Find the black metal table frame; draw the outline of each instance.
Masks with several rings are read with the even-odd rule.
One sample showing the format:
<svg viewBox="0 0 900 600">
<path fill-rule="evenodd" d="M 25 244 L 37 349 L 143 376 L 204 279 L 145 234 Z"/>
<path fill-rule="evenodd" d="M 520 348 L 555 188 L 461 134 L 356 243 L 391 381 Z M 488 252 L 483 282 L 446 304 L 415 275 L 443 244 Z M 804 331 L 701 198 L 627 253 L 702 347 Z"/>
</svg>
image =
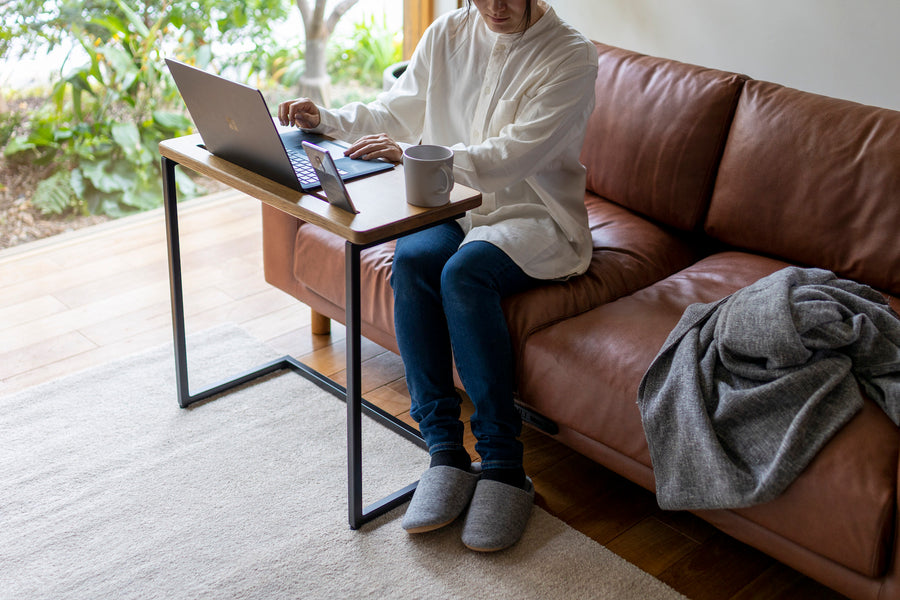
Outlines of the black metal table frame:
<svg viewBox="0 0 900 600">
<path fill-rule="evenodd" d="M 347 408 L 348 497 L 348 512 L 350 527 L 356 529 L 410 499 L 418 482 L 413 483 L 363 508 L 362 489 L 362 455 L 361 416 L 364 412 L 386 427 L 424 448 L 425 443 L 418 430 L 362 398 L 361 384 L 360 252 L 365 249 L 431 226 L 435 223 L 361 245 L 345 241 L 346 313 L 346 362 L 347 384 L 346 388 L 289 355 L 271 361 L 192 393 L 189 388 L 181 259 L 177 213 L 177 195 L 174 170 L 177 162 L 164 156 L 162 160 L 162 172 L 173 328 L 177 397 L 179 406 L 184 408 L 280 370 L 290 369 L 346 402 Z"/>
</svg>

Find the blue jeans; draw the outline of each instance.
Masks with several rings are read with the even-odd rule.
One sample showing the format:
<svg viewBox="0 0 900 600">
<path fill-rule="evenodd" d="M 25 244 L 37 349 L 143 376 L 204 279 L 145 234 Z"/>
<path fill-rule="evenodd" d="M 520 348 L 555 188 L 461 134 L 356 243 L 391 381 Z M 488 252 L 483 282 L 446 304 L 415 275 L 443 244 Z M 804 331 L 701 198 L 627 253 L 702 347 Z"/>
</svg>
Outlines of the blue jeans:
<svg viewBox="0 0 900 600">
<path fill-rule="evenodd" d="M 541 282 L 526 275 L 502 250 L 489 243 L 478 240 L 459 247 L 464 235 L 456 222 L 436 226 L 397 240 L 391 282 L 394 294 L 395 330 L 411 396 L 411 415 L 418 424 L 431 453 L 463 448 L 463 426 L 460 420 L 460 398 L 454 386 L 452 367 L 454 359 L 464 387 L 476 408 L 470 422 L 483 469 L 522 467 L 521 420 L 514 404 L 514 360 L 508 328 L 501 307 L 502 298 L 523 291 Z"/>
</svg>

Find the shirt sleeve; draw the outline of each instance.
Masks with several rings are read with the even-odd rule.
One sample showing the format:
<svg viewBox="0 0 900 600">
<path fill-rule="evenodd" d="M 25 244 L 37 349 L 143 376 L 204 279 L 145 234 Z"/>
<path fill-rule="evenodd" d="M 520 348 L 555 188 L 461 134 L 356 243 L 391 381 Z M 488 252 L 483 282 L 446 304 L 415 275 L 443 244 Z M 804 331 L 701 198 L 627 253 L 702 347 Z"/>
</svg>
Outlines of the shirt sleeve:
<svg viewBox="0 0 900 600">
<path fill-rule="evenodd" d="M 398 142 L 410 144 L 418 143 L 422 134 L 425 115 L 431 57 L 430 49 L 433 32 L 430 26 L 416 48 L 405 71 L 391 89 L 382 93 L 371 103 L 354 102 L 338 109 L 320 109 L 321 123 L 316 130 L 325 134 L 354 140 L 366 135 L 385 133 Z"/>
</svg>

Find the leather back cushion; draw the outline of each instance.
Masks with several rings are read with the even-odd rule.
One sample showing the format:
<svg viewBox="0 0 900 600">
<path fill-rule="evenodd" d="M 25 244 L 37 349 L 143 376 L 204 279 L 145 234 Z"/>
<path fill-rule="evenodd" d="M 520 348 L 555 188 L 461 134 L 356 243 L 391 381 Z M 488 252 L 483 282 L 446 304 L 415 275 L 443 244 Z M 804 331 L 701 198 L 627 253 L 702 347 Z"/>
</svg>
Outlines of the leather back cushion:
<svg viewBox="0 0 900 600">
<path fill-rule="evenodd" d="M 599 69 L 595 88 L 596 104 L 589 121 L 581 158 L 587 169 L 587 190 L 660 222 L 687 231 L 699 229 L 706 214 L 718 164 L 740 91 L 747 78 L 739 75 L 648 56 L 598 43 Z"/>
<path fill-rule="evenodd" d="M 812 94 L 761 81 L 751 81 L 745 86 L 727 143 L 705 229 L 710 235 L 728 244 L 776 256 L 792 262 L 824 268 L 896 295 L 900 292 L 900 112 Z"/>
</svg>

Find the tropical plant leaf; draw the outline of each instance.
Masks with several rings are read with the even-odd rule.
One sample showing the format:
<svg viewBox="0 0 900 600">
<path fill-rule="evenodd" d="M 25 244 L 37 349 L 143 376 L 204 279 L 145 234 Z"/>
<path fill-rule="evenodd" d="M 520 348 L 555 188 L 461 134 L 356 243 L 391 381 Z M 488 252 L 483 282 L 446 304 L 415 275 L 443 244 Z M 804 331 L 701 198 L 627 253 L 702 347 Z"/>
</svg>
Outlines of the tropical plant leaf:
<svg viewBox="0 0 900 600">
<path fill-rule="evenodd" d="M 153 119 L 157 126 L 164 131 L 173 133 L 187 130 L 191 128 L 192 120 L 183 114 L 167 111 L 158 110 L 153 112 Z"/>
<path fill-rule="evenodd" d="M 95 162 L 86 162 L 81 165 L 83 173 L 97 190 L 107 193 L 120 192 L 130 189 L 131 185 L 131 178 L 128 172 L 129 168 L 127 164 L 122 167 L 118 167 L 106 158 Z"/>
<path fill-rule="evenodd" d="M 140 132 L 138 128 L 134 123 L 128 122 L 121 122 L 112 124 L 111 131 L 113 139 L 123 151 L 128 159 L 132 160 L 135 159 L 142 149 Z"/>
<path fill-rule="evenodd" d="M 30 141 L 28 137 L 17 137 L 11 139 L 7 144 L 4 150 L 4 156 L 11 157 L 20 153 L 34 150 L 38 147 L 34 142 Z"/>
<path fill-rule="evenodd" d="M 137 190 L 130 190 L 123 193 L 122 198 L 122 203 L 128 207 L 142 211 L 158 207 L 162 204 L 162 193 L 161 189 L 150 190 L 148 189 L 139 189 Z"/>
<path fill-rule="evenodd" d="M 198 188 L 195 182 L 181 169 L 175 169 L 175 178 L 179 191 L 179 198 L 186 199 L 196 196 L 198 193 Z"/>
<path fill-rule="evenodd" d="M 86 187 L 83 175 L 81 169 L 76 167 L 71 171 L 69 179 L 74 195 L 80 199 L 84 197 Z"/>
<path fill-rule="evenodd" d="M 120 47 L 112 46 L 97 48 L 97 53 L 103 55 L 107 60 L 114 73 L 118 75 L 120 82 L 129 79 L 133 82 L 134 78 L 139 74 L 139 69 L 135 63 L 131 55 Z M 129 85 L 123 85 L 123 89 L 128 89 Z"/>
<path fill-rule="evenodd" d="M 149 30 L 143 22 L 140 16 L 125 3 L 121 0 L 116 0 L 116 3 L 119 8 L 126 16 L 139 35 L 145 37 L 149 35 Z"/>
<path fill-rule="evenodd" d="M 58 171 L 51 176 L 39 183 L 31 200 L 32 204 L 44 214 L 62 214 L 68 208 L 77 201 L 69 179 L 69 173 L 65 171 Z"/>
</svg>

